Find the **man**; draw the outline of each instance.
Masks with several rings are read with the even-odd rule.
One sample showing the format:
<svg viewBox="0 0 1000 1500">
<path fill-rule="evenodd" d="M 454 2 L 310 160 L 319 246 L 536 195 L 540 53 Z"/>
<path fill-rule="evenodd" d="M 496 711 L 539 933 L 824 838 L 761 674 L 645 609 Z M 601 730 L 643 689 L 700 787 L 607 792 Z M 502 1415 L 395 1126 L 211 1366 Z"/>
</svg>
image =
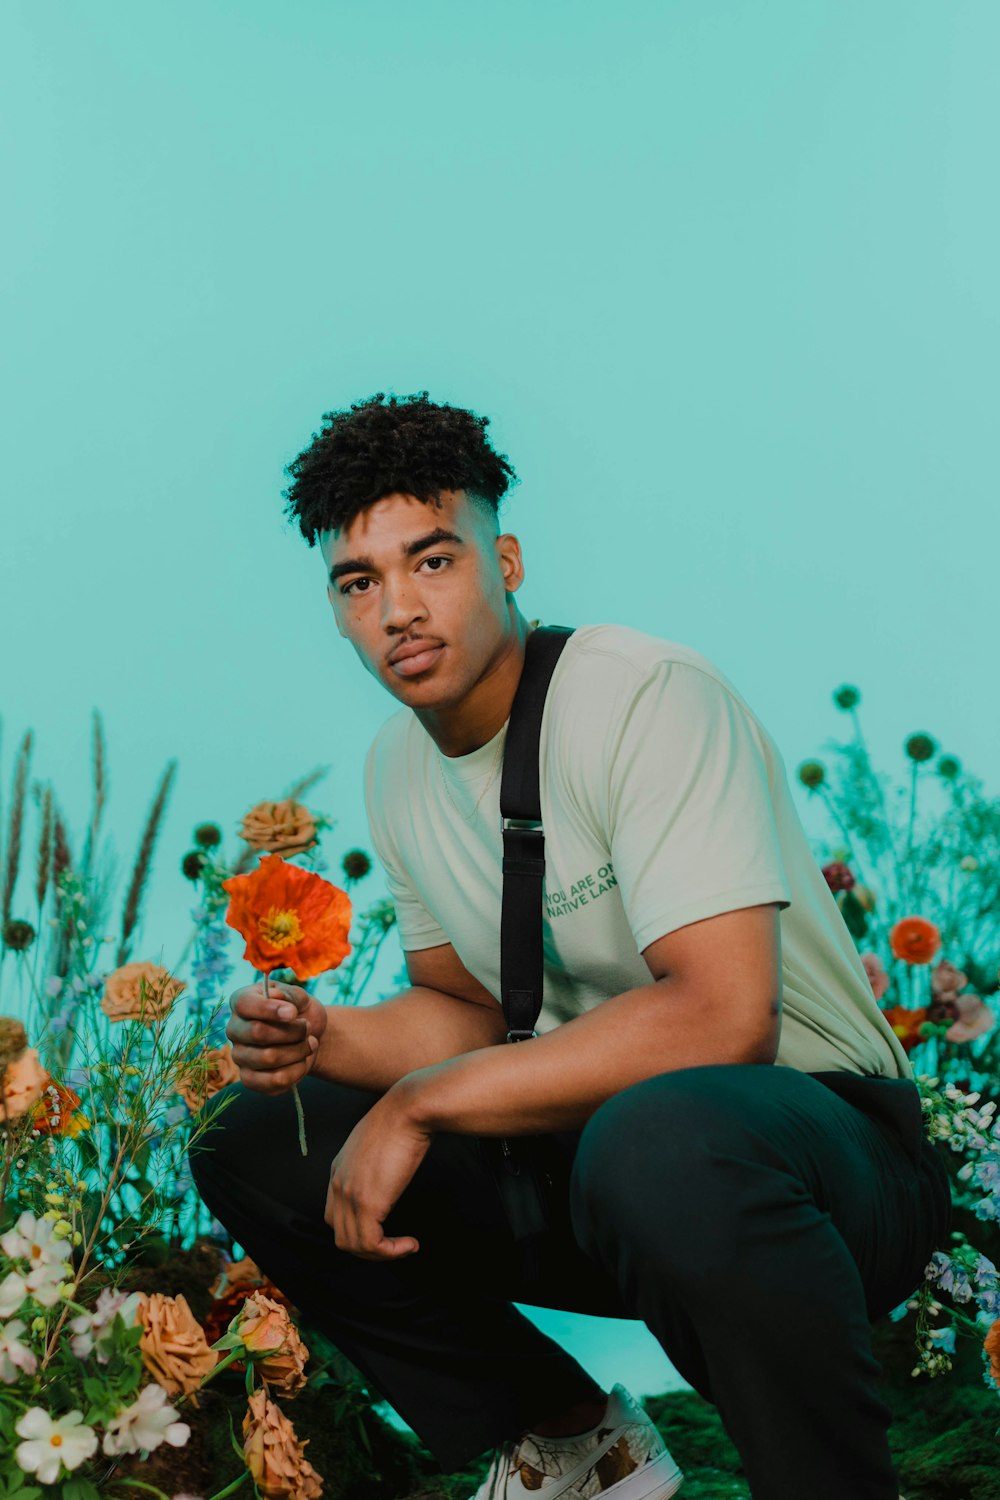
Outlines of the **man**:
<svg viewBox="0 0 1000 1500">
<path fill-rule="evenodd" d="M 683 1377 L 718 1407 L 758 1500 L 897 1500 L 869 1324 L 911 1293 L 951 1220 L 947 1173 L 922 1131 L 919 1101 L 905 1053 L 877 1006 L 858 954 L 806 839 L 775 744 L 725 675 L 693 649 L 617 625 L 579 626 L 564 648 L 547 692 L 540 747 L 542 817 L 546 839 L 545 999 L 535 1038 L 509 1046 L 499 1000 L 501 865 L 499 785 L 505 733 L 530 627 L 516 606 L 525 570 L 517 537 L 498 531 L 497 510 L 514 470 L 485 440 L 486 420 L 420 396 L 377 397 L 335 414 L 289 469 L 288 507 L 310 545 L 320 544 L 336 628 L 401 705 L 374 738 L 364 782 L 371 834 L 395 904 L 411 987 L 374 1007 L 324 1007 L 300 985 L 237 990 L 227 1028 L 242 1081 L 193 1168 L 203 1197 L 237 1240 L 385 1395 L 449 1472 L 495 1449 L 480 1496 L 659 1500 L 677 1491 L 682 1475 L 640 1407 L 619 1384 L 609 1393 L 513 1307 L 513 1301 L 643 1319 Z M 525 1278 L 477 1138 L 548 1134 L 565 1166 L 541 1271 Z M 636 540 L 619 505 L 596 543 L 607 587 L 617 587 Z M 311 1154 L 297 1159 L 290 1087 L 300 1082 Z"/>
</svg>

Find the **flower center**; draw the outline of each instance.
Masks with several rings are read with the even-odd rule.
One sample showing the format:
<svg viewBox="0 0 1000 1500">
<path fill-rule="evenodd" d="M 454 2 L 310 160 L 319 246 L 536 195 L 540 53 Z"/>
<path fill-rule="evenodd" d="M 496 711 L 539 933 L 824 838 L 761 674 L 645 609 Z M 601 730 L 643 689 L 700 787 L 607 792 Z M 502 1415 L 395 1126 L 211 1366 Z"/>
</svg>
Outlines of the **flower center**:
<svg viewBox="0 0 1000 1500">
<path fill-rule="evenodd" d="M 266 914 L 258 918 L 258 926 L 265 940 L 275 947 L 280 949 L 298 942 L 302 939 L 303 935 L 296 911 L 289 909 L 282 909 L 272 906 Z"/>
<path fill-rule="evenodd" d="M 54 1447 L 60 1447 L 63 1443 L 63 1438 L 61 1434 L 57 1433 L 53 1433 L 50 1437 L 50 1444 Z"/>
</svg>

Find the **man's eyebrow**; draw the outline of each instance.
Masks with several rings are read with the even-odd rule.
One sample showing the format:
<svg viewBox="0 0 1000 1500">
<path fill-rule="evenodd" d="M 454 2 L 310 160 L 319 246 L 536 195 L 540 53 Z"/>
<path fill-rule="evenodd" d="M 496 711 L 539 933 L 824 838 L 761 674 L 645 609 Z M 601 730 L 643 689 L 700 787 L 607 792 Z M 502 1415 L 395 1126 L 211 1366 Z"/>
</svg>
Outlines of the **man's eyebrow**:
<svg viewBox="0 0 1000 1500">
<path fill-rule="evenodd" d="M 449 542 L 464 546 L 464 539 L 455 532 L 440 527 L 405 544 L 401 549 L 403 557 L 410 557 L 429 547 Z M 340 577 L 348 573 L 377 571 L 376 564 L 369 556 L 343 560 L 333 565 L 328 576 L 332 585 Z"/>
</svg>

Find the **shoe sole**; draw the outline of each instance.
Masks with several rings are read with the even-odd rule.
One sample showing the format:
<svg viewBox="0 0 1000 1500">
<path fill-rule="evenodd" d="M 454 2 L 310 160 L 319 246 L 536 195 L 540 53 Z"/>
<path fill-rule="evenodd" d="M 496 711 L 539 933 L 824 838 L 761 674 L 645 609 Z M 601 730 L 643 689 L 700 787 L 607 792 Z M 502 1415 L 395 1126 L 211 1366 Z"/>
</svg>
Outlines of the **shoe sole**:
<svg viewBox="0 0 1000 1500">
<path fill-rule="evenodd" d="M 678 1492 L 685 1477 L 670 1453 L 665 1451 L 631 1474 L 601 1492 L 597 1500 L 667 1500 Z"/>
</svg>

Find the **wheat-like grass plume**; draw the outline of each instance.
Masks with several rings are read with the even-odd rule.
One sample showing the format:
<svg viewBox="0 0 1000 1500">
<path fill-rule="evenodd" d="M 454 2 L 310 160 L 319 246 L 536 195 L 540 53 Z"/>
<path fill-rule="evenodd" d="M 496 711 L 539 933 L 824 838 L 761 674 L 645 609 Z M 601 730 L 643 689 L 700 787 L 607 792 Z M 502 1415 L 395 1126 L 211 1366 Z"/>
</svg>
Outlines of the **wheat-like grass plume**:
<svg viewBox="0 0 1000 1500">
<path fill-rule="evenodd" d="M 18 875 L 23 828 L 25 798 L 33 738 L 33 731 L 29 728 L 26 732 L 21 744 L 16 761 L 8 833 L 2 900 L 0 907 L 4 924 L 9 920 L 14 891 Z"/>
<path fill-rule="evenodd" d="M 51 785 L 46 785 L 43 795 L 40 818 L 40 829 L 36 876 L 36 894 L 39 911 L 43 907 L 47 891 L 53 856 L 53 799 Z"/>
<path fill-rule="evenodd" d="M 129 941 L 137 923 L 141 903 L 150 869 L 157 836 L 169 793 L 177 767 L 177 762 L 172 760 L 167 765 L 158 788 L 145 825 L 123 910 L 122 933 L 115 963 L 120 966 L 126 963 L 130 945 Z"/>
</svg>

